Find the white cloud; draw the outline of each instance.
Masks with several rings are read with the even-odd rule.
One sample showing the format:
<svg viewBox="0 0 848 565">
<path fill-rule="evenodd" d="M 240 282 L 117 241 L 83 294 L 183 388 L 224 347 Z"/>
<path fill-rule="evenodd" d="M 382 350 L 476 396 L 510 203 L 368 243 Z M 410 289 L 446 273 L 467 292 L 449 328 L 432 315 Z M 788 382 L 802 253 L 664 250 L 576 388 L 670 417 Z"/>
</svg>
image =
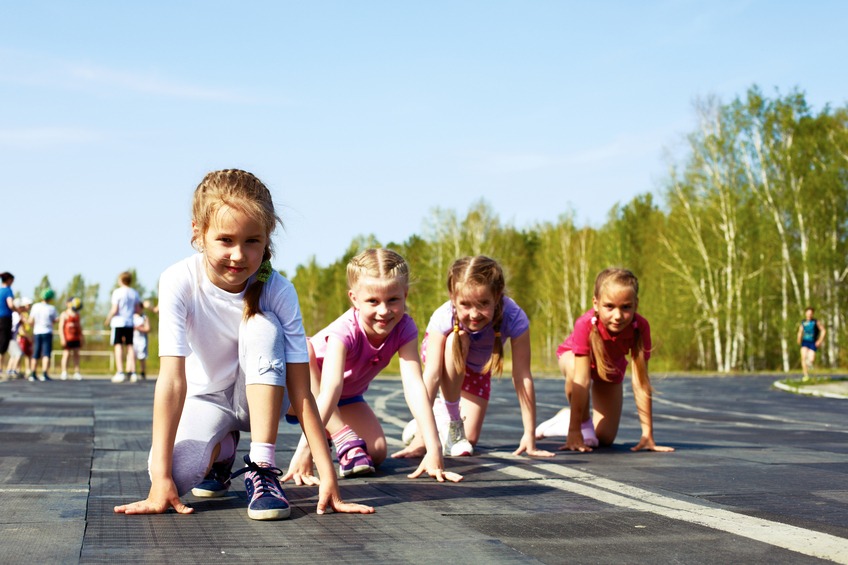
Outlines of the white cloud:
<svg viewBox="0 0 848 565">
<path fill-rule="evenodd" d="M 578 169 L 591 169 L 641 159 L 657 162 L 660 158 L 664 146 L 674 143 L 681 130 L 682 123 L 635 134 L 621 134 L 605 143 L 566 153 L 500 152 L 479 152 L 470 156 L 473 169 L 479 172 L 498 175 L 549 170 Z"/>
<path fill-rule="evenodd" d="M 88 143 L 102 140 L 104 136 L 99 132 L 78 128 L 56 127 L 31 127 L 27 128 L 14 128 L 0 129 L 0 146 L 9 148 L 26 149 L 38 148 L 46 146 Z"/>
<path fill-rule="evenodd" d="M 133 69 L 120 69 L 84 62 L 63 60 L 15 50 L 0 49 L 0 81 L 22 86 L 68 90 L 91 90 L 105 94 L 135 93 L 151 94 L 168 98 L 192 100 L 249 103 L 258 102 L 257 97 L 229 89 L 203 86 L 162 75 L 154 71 L 144 71 Z"/>
<path fill-rule="evenodd" d="M 166 97 L 194 100 L 201 100 L 235 102 L 245 102 L 244 97 L 232 91 L 203 87 L 160 76 L 154 73 L 118 70 L 97 66 L 72 63 L 63 66 L 63 74 L 74 83 L 81 85 L 90 85 L 134 92 L 158 95 Z"/>
</svg>

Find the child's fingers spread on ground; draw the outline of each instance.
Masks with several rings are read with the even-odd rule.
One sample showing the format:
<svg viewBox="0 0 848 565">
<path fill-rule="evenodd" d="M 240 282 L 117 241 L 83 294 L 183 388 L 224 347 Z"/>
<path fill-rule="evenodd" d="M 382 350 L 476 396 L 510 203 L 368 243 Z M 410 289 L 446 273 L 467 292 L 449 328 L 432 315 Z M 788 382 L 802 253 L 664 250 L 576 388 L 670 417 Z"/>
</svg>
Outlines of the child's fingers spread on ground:
<svg viewBox="0 0 848 565">
<path fill-rule="evenodd" d="M 444 476 L 448 481 L 456 483 L 462 481 L 464 477 L 461 475 L 457 473 L 453 472 L 445 472 Z"/>
<path fill-rule="evenodd" d="M 355 503 L 349 503 L 338 500 L 334 500 L 332 506 L 334 511 L 340 513 L 351 513 L 370 514 L 375 512 L 374 508 L 366 505 Z"/>
<path fill-rule="evenodd" d="M 407 476 L 410 479 L 415 479 L 422 475 L 425 470 L 424 466 L 419 466 L 415 471 Z"/>
<path fill-rule="evenodd" d="M 183 514 L 189 514 L 194 512 L 193 508 L 181 503 L 176 503 L 178 504 L 173 505 L 174 508 L 178 513 Z"/>
</svg>

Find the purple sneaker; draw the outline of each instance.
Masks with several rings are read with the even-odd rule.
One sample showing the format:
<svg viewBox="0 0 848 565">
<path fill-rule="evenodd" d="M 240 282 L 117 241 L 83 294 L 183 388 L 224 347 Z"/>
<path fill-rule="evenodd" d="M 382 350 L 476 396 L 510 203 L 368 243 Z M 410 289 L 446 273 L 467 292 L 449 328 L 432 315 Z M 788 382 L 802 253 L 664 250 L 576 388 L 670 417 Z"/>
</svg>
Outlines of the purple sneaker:
<svg viewBox="0 0 848 565">
<path fill-rule="evenodd" d="M 248 454 L 243 457 L 247 466 L 233 473 L 232 478 L 245 473 L 244 479 L 247 496 L 249 500 L 248 509 L 248 516 L 255 520 L 276 520 L 288 518 L 290 514 L 290 507 L 279 482 L 278 477 L 283 475 L 282 471 L 278 468 L 265 463 L 258 464 L 251 461 Z"/>
<path fill-rule="evenodd" d="M 375 470 L 372 459 L 364 449 L 367 444 L 361 439 L 345 442 L 337 451 L 339 462 L 341 476 L 346 477 L 374 473 Z"/>
</svg>

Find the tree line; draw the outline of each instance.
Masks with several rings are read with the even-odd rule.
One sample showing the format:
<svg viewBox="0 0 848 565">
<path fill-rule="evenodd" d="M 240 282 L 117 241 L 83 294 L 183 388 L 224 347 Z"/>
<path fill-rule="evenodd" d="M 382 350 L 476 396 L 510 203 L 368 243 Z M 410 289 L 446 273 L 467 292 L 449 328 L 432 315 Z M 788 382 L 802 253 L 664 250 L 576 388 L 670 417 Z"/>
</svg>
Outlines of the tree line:
<svg viewBox="0 0 848 565">
<path fill-rule="evenodd" d="M 508 292 L 530 315 L 535 368 L 555 371 L 555 348 L 569 334 L 575 319 L 591 306 L 594 277 L 606 266 L 617 265 L 629 268 L 640 278 L 640 312 L 650 320 L 654 337 L 653 370 L 697 370 L 721 372 L 774 370 L 787 371 L 798 366 L 797 331 L 805 308 L 812 305 L 829 332 L 819 359 L 828 367 L 844 364 L 848 222 L 848 108 L 812 110 L 800 91 L 768 98 L 755 86 L 726 105 L 710 99 L 696 105 L 698 127 L 688 135 L 685 156 L 671 164 L 658 198 L 648 193 L 614 207 L 601 227 L 575 225 L 574 212 L 565 212 L 556 220 L 521 229 L 503 224 L 485 201 L 478 201 L 462 218 L 452 209 L 434 208 L 422 233 L 400 243 L 385 243 L 408 259 L 414 280 L 407 306 L 423 333 L 432 311 L 447 299 L 445 280 L 449 263 L 464 255 L 486 254 L 500 261 L 506 272 Z M 362 248 L 382 245 L 372 236 L 355 239 L 341 258 L 324 268 L 313 261 L 298 267 L 292 279 L 299 293 L 307 332 L 316 332 L 348 308 L 344 266 Z"/>
<path fill-rule="evenodd" d="M 811 109 L 800 91 L 769 97 L 756 87 L 725 105 L 711 98 L 696 104 L 697 127 L 688 135 L 684 156 L 672 161 L 656 197 L 648 192 L 611 208 L 602 226 L 576 225 L 574 211 L 566 211 L 555 221 L 519 228 L 504 224 L 484 200 L 477 201 L 463 216 L 446 207 L 432 209 L 420 234 L 401 242 L 381 242 L 372 236 L 355 237 L 341 257 L 326 267 L 313 258 L 289 275 L 298 292 L 307 335 L 319 331 L 348 308 L 345 266 L 350 258 L 366 247 L 386 246 L 405 256 L 413 274 L 407 309 L 423 333 L 432 312 L 447 299 L 446 280 L 448 266 L 460 256 L 483 254 L 497 259 L 505 269 L 508 292 L 530 316 L 534 369 L 556 371 L 555 347 L 569 334 L 575 319 L 591 306 L 594 277 L 611 264 L 631 269 L 640 280 L 639 311 L 651 321 L 653 341 L 652 364 L 653 371 L 695 370 L 721 372 L 776 370 L 785 372 L 798 367 L 797 330 L 806 307 L 811 305 L 827 329 L 826 342 L 817 359 L 831 367 L 845 365 L 848 258 L 848 107 Z M 60 296 L 82 296 L 94 324 L 101 323 L 109 305 L 97 305 L 98 285 L 87 285 L 79 274 Z M 151 362 L 156 360 L 156 316 L 152 316 Z M 154 294 L 140 288 L 143 297 Z"/>
</svg>

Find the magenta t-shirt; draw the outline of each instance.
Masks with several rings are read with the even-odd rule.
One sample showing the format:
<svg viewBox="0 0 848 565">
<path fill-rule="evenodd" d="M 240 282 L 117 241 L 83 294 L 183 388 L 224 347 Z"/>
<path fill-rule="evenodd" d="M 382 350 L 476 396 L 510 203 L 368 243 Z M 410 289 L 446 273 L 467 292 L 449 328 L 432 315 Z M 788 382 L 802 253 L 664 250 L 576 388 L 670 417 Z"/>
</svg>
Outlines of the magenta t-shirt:
<svg viewBox="0 0 848 565">
<path fill-rule="evenodd" d="M 351 308 L 325 328 L 309 339 L 314 349 L 317 358 L 318 366 L 322 369 L 327 347 L 327 340 L 331 335 L 342 341 L 346 349 L 341 400 L 364 394 L 373 379 L 387 366 L 394 355 L 403 345 L 418 338 L 418 330 L 412 318 L 406 313 L 379 347 L 372 346 L 361 326 L 358 310 Z"/>
<path fill-rule="evenodd" d="M 491 323 L 477 332 L 471 332 L 463 327 L 470 337 L 470 344 L 466 364 L 468 368 L 477 373 L 481 372 L 490 359 L 494 347 L 495 333 Z M 503 297 L 503 304 L 504 311 L 500 329 L 502 342 L 523 335 L 529 328 L 529 320 L 526 314 L 511 297 Z M 453 330 L 453 304 L 449 301 L 438 308 L 431 317 L 427 329 L 427 333 L 447 335 Z M 426 351 L 426 336 L 421 350 Z"/>
<path fill-rule="evenodd" d="M 602 338 L 606 353 L 613 365 L 617 370 L 615 375 L 608 375 L 613 382 L 623 382 L 628 362 L 627 356 L 635 346 L 634 331 L 638 327 L 641 336 L 644 355 L 646 361 L 650 358 L 651 346 L 650 326 L 645 318 L 637 313 L 633 316 L 635 320 L 617 335 L 611 335 L 602 324 L 597 324 L 598 330 Z M 572 351 L 575 355 L 582 356 L 589 355 L 591 350 L 589 337 L 593 323 L 592 319 L 595 315 L 594 309 L 590 309 L 576 320 L 573 331 L 558 348 L 556 354 L 558 358 L 567 351 Z M 599 378 L 595 362 L 591 362 L 591 373 L 593 378 Z"/>
</svg>

